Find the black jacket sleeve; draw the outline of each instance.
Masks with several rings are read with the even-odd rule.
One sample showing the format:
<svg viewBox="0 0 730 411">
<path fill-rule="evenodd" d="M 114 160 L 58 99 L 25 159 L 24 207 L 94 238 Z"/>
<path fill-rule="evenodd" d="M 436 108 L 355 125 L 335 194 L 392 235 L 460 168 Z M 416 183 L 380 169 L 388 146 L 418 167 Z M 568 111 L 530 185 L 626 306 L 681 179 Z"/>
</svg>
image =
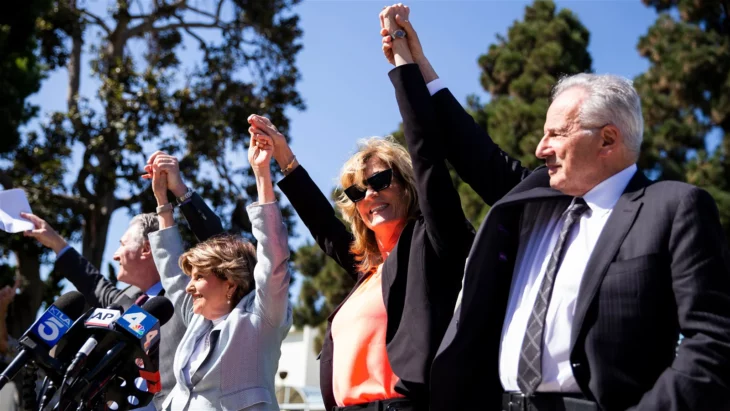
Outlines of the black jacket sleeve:
<svg viewBox="0 0 730 411">
<path fill-rule="evenodd" d="M 69 280 L 84 297 L 89 305 L 93 307 L 102 308 L 106 307 L 114 303 L 119 303 L 123 299 L 131 299 L 131 303 L 142 291 L 135 287 L 131 287 L 126 291 L 121 290 L 116 287 L 100 273 L 100 271 L 73 248 L 70 248 L 56 260 L 54 269 L 60 272 L 65 278 Z"/>
<path fill-rule="evenodd" d="M 427 234 L 436 252 L 440 257 L 451 256 L 458 256 L 465 259 L 473 239 L 474 231 L 463 212 L 458 193 L 455 189 L 445 162 L 443 144 L 439 143 L 441 130 L 437 123 L 433 105 L 426 85 L 417 65 L 410 64 L 395 68 L 389 74 L 396 91 L 396 96 L 403 121 L 405 135 L 409 152 L 412 160 L 420 209 L 425 221 Z"/>
<path fill-rule="evenodd" d="M 204 241 L 213 236 L 224 232 L 220 218 L 214 213 L 197 193 L 194 192 L 190 200 L 180 206 L 181 211 L 193 233 L 199 241 Z"/>
<path fill-rule="evenodd" d="M 431 99 L 435 108 L 435 114 L 441 127 L 445 131 L 439 140 L 438 146 L 446 153 L 446 158 L 463 180 L 470 185 L 481 198 L 490 206 L 500 199 L 531 172 L 517 160 L 512 158 L 499 148 L 492 140 L 486 131 L 481 128 L 447 89 L 442 89 L 433 95 Z"/>
<path fill-rule="evenodd" d="M 353 256 L 350 252 L 350 246 L 353 240 L 353 236 L 336 216 L 334 208 L 313 181 L 301 164 L 277 184 L 286 196 L 322 250 L 348 272 L 353 279 L 357 279 L 356 263 Z"/>
</svg>

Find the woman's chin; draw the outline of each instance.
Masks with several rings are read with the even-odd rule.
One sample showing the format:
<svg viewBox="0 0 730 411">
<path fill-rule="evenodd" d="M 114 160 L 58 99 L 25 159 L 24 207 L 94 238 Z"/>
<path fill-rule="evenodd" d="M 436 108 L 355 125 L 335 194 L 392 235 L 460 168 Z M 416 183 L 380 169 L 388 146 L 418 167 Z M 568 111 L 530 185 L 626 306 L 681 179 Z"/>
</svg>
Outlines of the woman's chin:
<svg viewBox="0 0 730 411">
<path fill-rule="evenodd" d="M 380 232 L 392 230 L 396 229 L 400 225 L 402 219 L 393 218 L 389 216 L 376 216 L 370 221 L 369 228 L 373 231 Z"/>
<path fill-rule="evenodd" d="M 193 304 L 192 310 L 194 314 L 198 315 L 202 315 L 203 307 L 202 309 L 202 304 L 201 304 L 196 301 Z"/>
</svg>

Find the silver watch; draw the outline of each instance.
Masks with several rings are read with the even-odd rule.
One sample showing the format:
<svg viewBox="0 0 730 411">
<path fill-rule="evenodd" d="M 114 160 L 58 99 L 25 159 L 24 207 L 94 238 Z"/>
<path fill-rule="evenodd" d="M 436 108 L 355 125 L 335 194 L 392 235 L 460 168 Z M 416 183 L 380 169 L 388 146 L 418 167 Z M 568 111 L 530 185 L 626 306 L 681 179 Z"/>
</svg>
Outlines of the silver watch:
<svg viewBox="0 0 730 411">
<path fill-rule="evenodd" d="M 176 197 L 176 202 L 177 200 L 178 205 L 180 205 L 186 201 L 190 198 L 191 198 L 194 192 L 192 189 L 193 188 L 188 188 L 188 190 L 186 193 L 179 197 Z"/>
</svg>

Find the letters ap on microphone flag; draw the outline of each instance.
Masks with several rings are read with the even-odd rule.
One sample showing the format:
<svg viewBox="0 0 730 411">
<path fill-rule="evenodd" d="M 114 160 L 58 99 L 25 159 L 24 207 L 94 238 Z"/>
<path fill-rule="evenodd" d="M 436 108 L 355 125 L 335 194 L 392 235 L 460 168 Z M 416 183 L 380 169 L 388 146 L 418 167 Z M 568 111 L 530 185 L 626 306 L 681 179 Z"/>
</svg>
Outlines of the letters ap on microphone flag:
<svg viewBox="0 0 730 411">
<path fill-rule="evenodd" d="M 114 326 L 114 322 L 119 318 L 120 318 L 121 314 L 118 310 L 114 309 L 110 309 L 96 308 L 91 314 L 85 321 L 84 325 L 88 327 L 91 326 L 96 327 L 111 328 Z"/>
</svg>

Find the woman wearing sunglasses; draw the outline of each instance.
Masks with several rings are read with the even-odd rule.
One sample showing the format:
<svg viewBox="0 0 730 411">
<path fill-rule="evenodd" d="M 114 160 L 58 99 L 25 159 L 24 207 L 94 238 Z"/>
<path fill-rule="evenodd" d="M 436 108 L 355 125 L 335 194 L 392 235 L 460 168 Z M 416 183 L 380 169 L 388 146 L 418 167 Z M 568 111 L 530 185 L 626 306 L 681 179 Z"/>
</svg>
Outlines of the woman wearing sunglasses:
<svg viewBox="0 0 730 411">
<path fill-rule="evenodd" d="M 341 265 L 356 282 L 350 293 L 329 317 L 320 360 L 320 382 L 326 410 L 427 410 L 430 365 L 452 315 L 462 279 L 465 260 L 473 238 L 473 229 L 464 217 L 458 196 L 439 150 L 421 143 L 435 140 L 422 134 L 435 132 L 438 127 L 414 127 L 415 122 L 407 119 L 404 124 L 411 155 L 403 147 L 389 139 L 372 138 L 361 142 L 357 152 L 344 165 L 339 179 L 344 191 L 336 203 L 350 229 L 337 218 L 331 204 L 298 163 L 285 139 L 266 117 L 251 115 L 249 119 L 252 140 L 266 136 L 274 140 L 274 156 L 286 176 L 278 184 L 300 216 L 321 248 Z"/>
</svg>

